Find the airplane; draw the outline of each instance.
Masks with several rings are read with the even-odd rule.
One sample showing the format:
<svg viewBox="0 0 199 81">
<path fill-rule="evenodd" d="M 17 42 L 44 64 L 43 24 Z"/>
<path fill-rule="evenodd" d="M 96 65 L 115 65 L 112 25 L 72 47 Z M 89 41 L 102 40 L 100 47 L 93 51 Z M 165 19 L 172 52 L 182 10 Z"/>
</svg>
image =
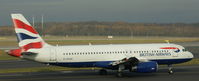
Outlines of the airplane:
<svg viewBox="0 0 199 81">
<path fill-rule="evenodd" d="M 176 44 L 167 43 L 163 43 L 141 44 L 122 44 L 100 45 L 74 45 L 58 46 L 54 46 L 50 45 L 44 41 L 38 33 L 25 18 L 22 14 L 18 13 L 13 13 L 15 14 L 11 14 L 12 19 L 14 24 L 14 28 L 17 36 L 19 48 L 17 49 L 10 50 L 7 52 L 9 55 L 38 62 L 49 65 L 52 65 L 66 67 L 74 67 L 78 68 L 83 67 L 100 67 L 99 74 L 102 75 L 106 75 L 108 69 L 117 71 L 117 75 L 118 77 L 122 77 L 125 70 L 132 72 L 141 73 L 149 73 L 156 72 L 158 69 L 158 65 L 168 65 L 168 71 L 169 75 L 174 73 L 172 67 L 172 65 L 189 61 L 193 59 L 193 54 L 185 49 L 184 47 Z"/>
</svg>

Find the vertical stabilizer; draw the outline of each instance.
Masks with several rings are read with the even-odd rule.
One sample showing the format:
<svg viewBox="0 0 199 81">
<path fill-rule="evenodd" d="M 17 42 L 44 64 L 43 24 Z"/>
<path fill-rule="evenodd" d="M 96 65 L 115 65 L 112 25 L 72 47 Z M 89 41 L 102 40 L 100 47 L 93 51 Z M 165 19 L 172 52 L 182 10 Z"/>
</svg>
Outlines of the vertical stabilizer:
<svg viewBox="0 0 199 81">
<path fill-rule="evenodd" d="M 46 46 L 50 46 L 48 44 L 44 42 L 44 41 L 40 36 L 38 33 L 30 24 L 25 18 L 22 14 L 11 14 L 12 19 L 14 24 L 15 30 L 18 40 L 19 46 L 23 51 L 27 51 L 29 49 L 37 49 L 42 48 Z"/>
</svg>

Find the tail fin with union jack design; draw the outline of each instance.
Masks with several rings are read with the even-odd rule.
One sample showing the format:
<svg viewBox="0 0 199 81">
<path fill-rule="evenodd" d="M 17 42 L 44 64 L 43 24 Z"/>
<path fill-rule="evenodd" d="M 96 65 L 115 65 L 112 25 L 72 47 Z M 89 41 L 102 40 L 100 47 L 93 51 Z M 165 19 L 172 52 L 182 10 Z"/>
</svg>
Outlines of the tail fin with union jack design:
<svg viewBox="0 0 199 81">
<path fill-rule="evenodd" d="M 11 14 L 12 19 L 14 24 L 15 30 L 18 40 L 19 46 L 23 53 L 24 52 L 25 52 L 30 49 L 38 49 L 42 48 L 46 46 L 50 46 L 48 44 L 44 42 L 44 41 L 40 36 L 38 33 L 30 24 L 25 18 L 22 14 Z"/>
</svg>

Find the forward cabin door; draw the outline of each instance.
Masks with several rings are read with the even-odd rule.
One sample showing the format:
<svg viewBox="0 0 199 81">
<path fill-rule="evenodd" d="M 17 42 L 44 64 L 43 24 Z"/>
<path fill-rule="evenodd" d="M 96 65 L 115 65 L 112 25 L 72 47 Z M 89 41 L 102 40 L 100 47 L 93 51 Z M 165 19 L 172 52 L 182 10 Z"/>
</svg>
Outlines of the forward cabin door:
<svg viewBox="0 0 199 81">
<path fill-rule="evenodd" d="M 57 62 L 57 55 L 56 48 L 50 48 L 50 62 Z"/>
<path fill-rule="evenodd" d="M 178 57 L 178 49 L 176 50 L 177 49 L 172 49 L 172 56 L 174 57 Z"/>
</svg>

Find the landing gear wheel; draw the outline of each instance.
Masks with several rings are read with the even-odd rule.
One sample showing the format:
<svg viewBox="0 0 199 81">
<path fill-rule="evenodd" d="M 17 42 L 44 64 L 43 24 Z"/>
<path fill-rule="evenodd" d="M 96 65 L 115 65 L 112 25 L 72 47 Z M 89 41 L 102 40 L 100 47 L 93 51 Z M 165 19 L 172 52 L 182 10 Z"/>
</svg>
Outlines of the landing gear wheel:
<svg viewBox="0 0 199 81">
<path fill-rule="evenodd" d="M 118 72 L 116 76 L 119 77 L 123 77 L 122 73 L 120 72 Z"/>
<path fill-rule="evenodd" d="M 167 73 L 172 74 L 173 74 L 173 71 L 171 70 Z"/>
<path fill-rule="evenodd" d="M 99 74 L 102 75 L 107 75 L 107 70 L 103 69 L 101 69 L 100 71 L 99 69 Z"/>
<path fill-rule="evenodd" d="M 123 76 L 122 73 L 123 75 L 124 65 L 119 65 L 118 72 L 117 73 L 117 77 L 123 77 Z"/>
</svg>

